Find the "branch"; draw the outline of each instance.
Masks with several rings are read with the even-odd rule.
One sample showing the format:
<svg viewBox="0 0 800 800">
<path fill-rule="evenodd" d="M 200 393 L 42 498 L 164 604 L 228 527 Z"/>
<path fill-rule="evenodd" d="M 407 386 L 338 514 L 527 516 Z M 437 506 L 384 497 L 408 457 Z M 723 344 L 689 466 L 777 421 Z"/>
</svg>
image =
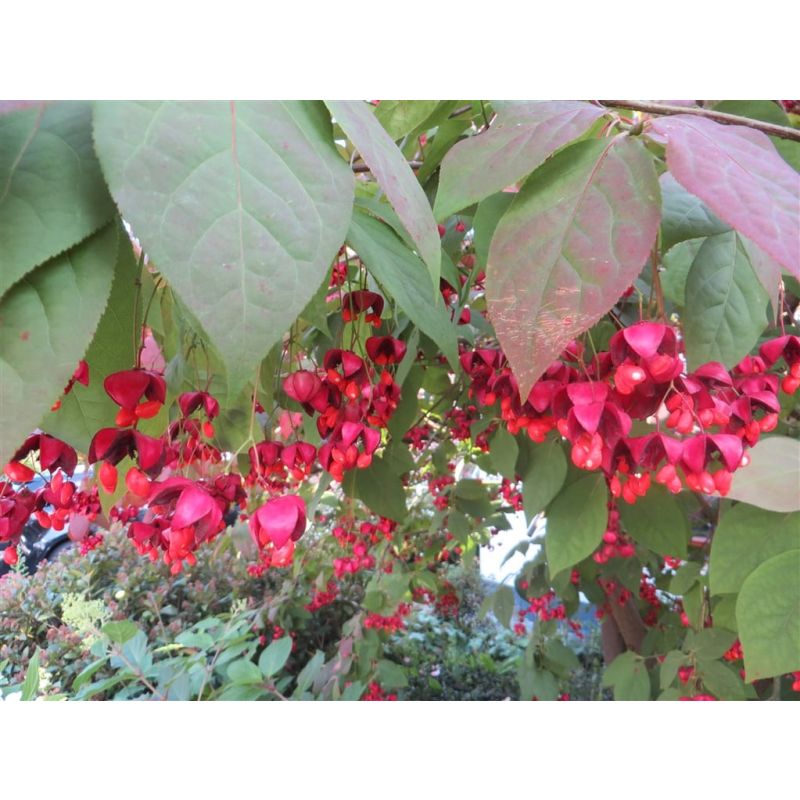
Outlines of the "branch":
<svg viewBox="0 0 800 800">
<path fill-rule="evenodd" d="M 364 163 L 357 163 L 352 166 L 352 171 L 355 173 L 365 173 L 371 171 L 370 167 Z M 417 161 L 413 160 L 408 162 L 407 163 L 411 169 L 419 169 L 423 165 L 423 161 Z"/>
<path fill-rule="evenodd" d="M 673 115 L 682 114 L 701 117 L 723 124 L 729 124 L 745 126 L 779 138 L 800 142 L 800 130 L 757 120 L 698 107 L 684 107 L 657 103 L 623 100 L 597 100 L 601 105 L 628 109 L 656 115 Z"/>
<path fill-rule="evenodd" d="M 620 607 L 616 600 L 610 599 L 609 604 L 612 616 L 626 648 L 640 654 L 642 642 L 646 633 L 646 628 L 633 600 L 629 599 L 625 606 Z"/>
</svg>

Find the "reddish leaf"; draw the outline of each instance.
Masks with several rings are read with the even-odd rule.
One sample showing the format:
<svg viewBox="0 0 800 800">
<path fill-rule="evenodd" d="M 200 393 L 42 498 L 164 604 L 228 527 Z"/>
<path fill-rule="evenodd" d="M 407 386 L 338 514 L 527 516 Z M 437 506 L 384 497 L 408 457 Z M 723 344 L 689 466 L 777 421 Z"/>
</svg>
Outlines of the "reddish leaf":
<svg viewBox="0 0 800 800">
<path fill-rule="evenodd" d="M 443 220 L 453 213 L 505 188 L 528 175 L 539 166 L 555 151 L 582 135 L 605 111 L 601 108 L 577 101 L 557 101 L 536 103 L 514 104 L 499 113 L 497 122 L 487 131 L 458 143 L 451 149 L 442 161 L 440 181 L 435 204 L 436 219 Z"/>
<path fill-rule="evenodd" d="M 705 201 L 714 213 L 753 241 L 796 277 L 800 277 L 800 176 L 783 160 L 765 134 L 745 127 L 722 125 L 692 116 L 677 115 L 652 121 L 653 130 L 667 139 L 666 157 L 669 170 L 685 188 Z"/>
<path fill-rule="evenodd" d="M 567 344 L 601 318 L 639 274 L 654 241 L 660 221 L 658 181 L 652 160 L 640 141 L 627 137 L 579 142 L 558 153 L 531 176 L 497 227 L 491 246 L 487 274 L 487 292 L 491 317 L 501 344 L 518 379 L 523 397 Z"/>
</svg>

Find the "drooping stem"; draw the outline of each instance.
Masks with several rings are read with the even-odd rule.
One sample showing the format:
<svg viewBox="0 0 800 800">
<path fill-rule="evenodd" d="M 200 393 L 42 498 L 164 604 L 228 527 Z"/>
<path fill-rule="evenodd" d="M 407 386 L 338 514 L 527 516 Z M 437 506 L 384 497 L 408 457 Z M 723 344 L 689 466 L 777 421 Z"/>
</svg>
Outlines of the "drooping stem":
<svg viewBox="0 0 800 800">
<path fill-rule="evenodd" d="M 641 101 L 619 100 L 597 100 L 599 104 L 608 107 L 623 108 L 655 115 L 665 116 L 681 114 L 702 117 L 722 124 L 739 125 L 758 130 L 768 135 L 784 139 L 800 142 L 800 130 L 789 127 L 747 118 L 740 116 L 698 107 L 687 107 Z"/>
</svg>

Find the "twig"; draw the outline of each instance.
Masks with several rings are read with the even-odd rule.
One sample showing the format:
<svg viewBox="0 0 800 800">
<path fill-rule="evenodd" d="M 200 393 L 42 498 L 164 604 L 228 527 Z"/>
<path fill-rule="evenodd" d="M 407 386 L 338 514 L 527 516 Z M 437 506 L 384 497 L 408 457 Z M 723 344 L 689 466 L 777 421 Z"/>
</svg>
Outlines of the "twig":
<svg viewBox="0 0 800 800">
<path fill-rule="evenodd" d="M 800 130 L 789 127 L 761 121 L 704 108 L 675 106 L 666 104 L 648 102 L 624 100 L 597 100 L 602 106 L 622 108 L 658 115 L 665 116 L 681 114 L 705 118 L 722 124 L 737 125 L 748 127 L 779 138 L 800 142 Z"/>
<path fill-rule="evenodd" d="M 367 164 L 363 163 L 352 164 L 352 171 L 355 173 L 364 173 L 371 172 L 371 168 Z M 412 160 L 406 163 L 408 163 L 412 170 L 422 168 L 423 162 L 418 160 Z"/>
</svg>

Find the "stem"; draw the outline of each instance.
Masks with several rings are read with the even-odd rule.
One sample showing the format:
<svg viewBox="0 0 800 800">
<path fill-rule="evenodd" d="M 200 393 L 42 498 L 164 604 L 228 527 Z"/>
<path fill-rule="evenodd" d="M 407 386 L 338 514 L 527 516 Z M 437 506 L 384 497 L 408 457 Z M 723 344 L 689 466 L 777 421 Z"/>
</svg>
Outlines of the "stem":
<svg viewBox="0 0 800 800">
<path fill-rule="evenodd" d="M 357 163 L 352 166 L 352 171 L 355 173 L 364 173 L 371 172 L 370 166 L 364 163 Z M 412 170 L 421 168 L 424 162 L 417 160 L 412 160 L 407 162 L 409 166 Z"/>
<path fill-rule="evenodd" d="M 723 124 L 738 125 L 758 130 L 768 135 L 784 139 L 800 142 L 800 130 L 783 126 L 707 109 L 695 107 L 684 107 L 658 103 L 623 100 L 599 100 L 598 103 L 604 106 L 622 108 L 663 116 L 676 115 L 680 114 L 701 117 Z"/>
<path fill-rule="evenodd" d="M 658 259 L 658 252 L 657 245 L 654 245 L 651 258 L 652 268 L 652 286 L 654 290 L 657 310 L 659 318 L 666 323 L 665 305 L 663 291 L 660 281 Z"/>
</svg>

